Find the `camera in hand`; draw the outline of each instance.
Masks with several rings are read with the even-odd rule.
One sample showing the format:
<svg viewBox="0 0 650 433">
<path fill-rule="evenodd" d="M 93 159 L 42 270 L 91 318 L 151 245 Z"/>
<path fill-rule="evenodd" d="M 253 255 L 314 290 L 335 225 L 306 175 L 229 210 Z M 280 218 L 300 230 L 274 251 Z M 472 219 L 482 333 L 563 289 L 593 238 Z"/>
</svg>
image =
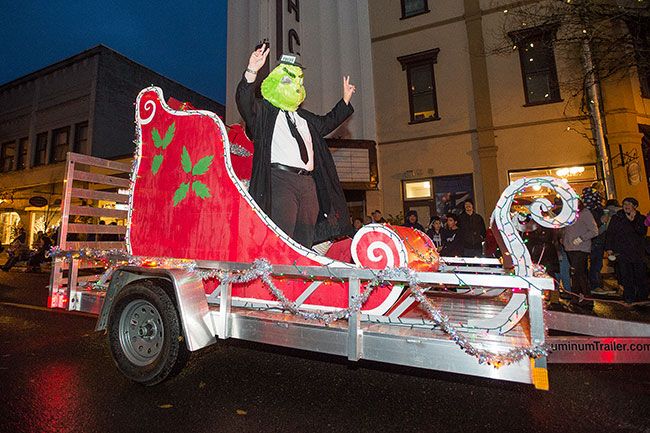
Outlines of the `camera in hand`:
<svg viewBox="0 0 650 433">
<path fill-rule="evenodd" d="M 263 39 L 263 40 L 258 43 L 255 47 L 255 51 L 256 50 L 260 49 L 263 45 L 266 45 L 266 48 L 270 48 L 270 44 L 268 39 L 266 38 Z"/>
</svg>

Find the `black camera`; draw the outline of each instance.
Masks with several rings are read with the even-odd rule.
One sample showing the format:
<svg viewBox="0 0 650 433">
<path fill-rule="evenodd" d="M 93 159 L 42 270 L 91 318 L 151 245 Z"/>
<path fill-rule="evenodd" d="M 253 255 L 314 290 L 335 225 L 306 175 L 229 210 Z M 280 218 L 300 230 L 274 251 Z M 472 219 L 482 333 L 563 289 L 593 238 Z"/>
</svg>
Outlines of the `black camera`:
<svg viewBox="0 0 650 433">
<path fill-rule="evenodd" d="M 258 43 L 255 47 L 255 51 L 256 50 L 260 49 L 263 45 L 266 45 L 266 48 L 270 48 L 270 44 L 268 39 L 266 38 L 263 39 L 263 40 Z"/>
</svg>

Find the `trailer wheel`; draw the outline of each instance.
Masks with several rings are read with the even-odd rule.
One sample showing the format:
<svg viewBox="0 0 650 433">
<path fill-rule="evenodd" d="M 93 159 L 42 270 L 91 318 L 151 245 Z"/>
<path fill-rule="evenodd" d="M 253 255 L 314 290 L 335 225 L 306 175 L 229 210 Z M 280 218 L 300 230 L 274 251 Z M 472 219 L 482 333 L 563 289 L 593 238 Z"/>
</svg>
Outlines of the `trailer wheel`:
<svg viewBox="0 0 650 433">
<path fill-rule="evenodd" d="M 174 302 L 162 288 L 149 281 L 139 281 L 122 288 L 116 299 L 110 316 L 108 337 L 112 356 L 118 368 L 125 376 L 134 381 L 149 386 L 154 385 L 179 372 L 185 364 L 189 356 L 189 352 L 185 344 L 181 330 L 181 323 Z"/>
</svg>

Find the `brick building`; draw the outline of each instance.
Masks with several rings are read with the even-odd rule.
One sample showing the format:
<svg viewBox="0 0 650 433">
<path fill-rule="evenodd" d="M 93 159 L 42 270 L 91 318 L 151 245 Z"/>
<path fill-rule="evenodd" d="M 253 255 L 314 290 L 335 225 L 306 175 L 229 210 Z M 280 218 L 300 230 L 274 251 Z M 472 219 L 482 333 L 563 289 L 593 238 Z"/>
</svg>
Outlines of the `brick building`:
<svg viewBox="0 0 650 433">
<path fill-rule="evenodd" d="M 67 151 L 71 151 L 109 159 L 130 158 L 134 150 L 134 100 L 141 89 L 152 84 L 162 88 L 166 96 L 189 102 L 196 107 L 224 115 L 223 105 L 200 94 L 135 62 L 105 46 L 100 45 L 0 86 L 0 242 L 5 244 L 13 238 L 13 228 L 20 224 L 28 231 L 31 240 L 36 231 L 56 225 Z"/>
</svg>

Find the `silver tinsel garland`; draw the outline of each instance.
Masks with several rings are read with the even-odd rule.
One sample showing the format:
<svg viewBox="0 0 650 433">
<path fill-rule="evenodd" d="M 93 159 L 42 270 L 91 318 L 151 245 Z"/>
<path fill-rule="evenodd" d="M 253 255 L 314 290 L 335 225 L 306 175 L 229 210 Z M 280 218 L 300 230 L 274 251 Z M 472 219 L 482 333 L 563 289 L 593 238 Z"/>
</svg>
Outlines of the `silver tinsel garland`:
<svg viewBox="0 0 650 433">
<path fill-rule="evenodd" d="M 272 266 L 267 259 L 256 259 L 248 270 L 239 272 L 229 272 L 217 269 L 208 270 L 197 268 L 196 261 L 176 259 L 135 257 L 119 250 L 99 250 L 87 249 L 75 251 L 63 251 L 54 247 L 49 254 L 56 258 L 77 258 L 87 260 L 111 262 L 106 274 L 112 273 L 118 264 L 126 264 L 140 267 L 143 263 L 156 262 L 158 267 L 169 268 L 182 268 L 202 279 L 217 279 L 223 284 L 243 284 L 260 279 L 279 302 L 284 310 L 308 320 L 318 320 L 328 325 L 337 320 L 348 319 L 351 315 L 360 311 L 376 287 L 389 283 L 394 278 L 408 278 L 408 289 L 428 317 L 455 343 L 466 353 L 476 358 L 480 364 L 486 364 L 498 367 L 515 363 L 525 358 L 536 358 L 548 356 L 548 345 L 518 346 L 506 352 L 495 352 L 475 347 L 458 329 L 451 324 L 449 318 L 433 305 L 426 296 L 415 271 L 407 268 L 390 268 L 378 271 L 375 278 L 369 281 L 364 292 L 350 303 L 349 307 L 332 312 L 308 311 L 299 309 L 295 302 L 290 301 L 272 281 Z M 102 277 L 99 281 L 104 281 L 108 278 Z"/>
</svg>

